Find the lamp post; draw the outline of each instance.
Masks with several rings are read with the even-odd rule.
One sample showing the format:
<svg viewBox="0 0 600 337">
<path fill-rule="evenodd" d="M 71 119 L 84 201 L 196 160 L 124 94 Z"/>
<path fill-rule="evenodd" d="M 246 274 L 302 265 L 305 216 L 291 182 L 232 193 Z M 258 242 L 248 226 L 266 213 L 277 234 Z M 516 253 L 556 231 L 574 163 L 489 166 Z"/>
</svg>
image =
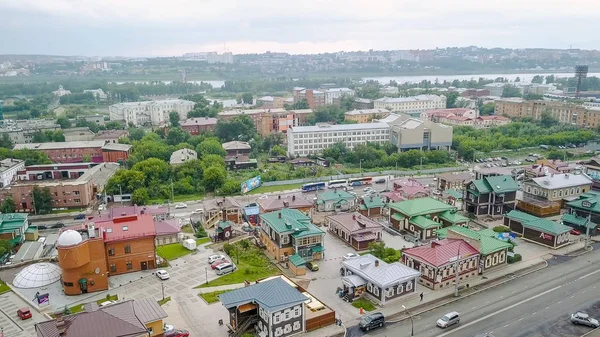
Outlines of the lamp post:
<svg viewBox="0 0 600 337">
<path fill-rule="evenodd" d="M 363 159 L 360 159 L 359 164 L 360 170 L 360 174 L 362 177 L 362 163 Z"/>
<path fill-rule="evenodd" d="M 411 314 L 405 306 L 406 305 L 402 305 L 402 306 L 406 313 L 409 317 L 411 321 L 411 336 L 414 336 L 414 323 L 412 314 Z"/>
<path fill-rule="evenodd" d="M 458 250 L 456 258 L 455 269 L 455 297 L 459 297 L 459 277 L 460 273 L 459 268 L 460 256 L 461 258 L 460 251 L 463 244 L 464 243 L 468 241 L 461 240 L 458 247 Z"/>
<path fill-rule="evenodd" d="M 205 283 L 208 284 L 208 277 L 207 270 L 208 270 L 206 266 L 205 269 Z"/>
<path fill-rule="evenodd" d="M 123 197 L 122 188 L 121 184 L 117 185 L 119 186 L 120 194 L 121 202 L 121 206 L 123 206 Z"/>
</svg>

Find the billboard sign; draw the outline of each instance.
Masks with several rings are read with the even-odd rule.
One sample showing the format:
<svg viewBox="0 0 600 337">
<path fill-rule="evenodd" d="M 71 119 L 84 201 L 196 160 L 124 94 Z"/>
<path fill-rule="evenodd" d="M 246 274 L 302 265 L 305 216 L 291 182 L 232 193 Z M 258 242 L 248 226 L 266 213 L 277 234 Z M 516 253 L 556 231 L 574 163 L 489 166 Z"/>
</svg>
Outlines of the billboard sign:
<svg viewBox="0 0 600 337">
<path fill-rule="evenodd" d="M 260 175 L 250 179 L 246 181 L 241 184 L 241 193 L 244 194 L 249 192 L 257 188 L 261 185 L 261 179 Z"/>
<path fill-rule="evenodd" d="M 49 305 L 49 295 L 48 293 L 42 294 L 37 293 L 36 296 L 38 304 L 40 307 L 44 306 Z"/>
</svg>

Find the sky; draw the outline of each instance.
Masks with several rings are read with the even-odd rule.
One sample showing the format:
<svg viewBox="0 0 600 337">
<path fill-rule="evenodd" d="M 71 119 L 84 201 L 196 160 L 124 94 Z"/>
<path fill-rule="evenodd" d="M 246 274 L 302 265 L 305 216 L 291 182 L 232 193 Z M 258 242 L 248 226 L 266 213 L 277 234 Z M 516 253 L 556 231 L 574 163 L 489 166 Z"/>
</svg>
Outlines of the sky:
<svg viewBox="0 0 600 337">
<path fill-rule="evenodd" d="M 599 0 L 460 0 L 456 1 L 440 0 L 417 1 L 413 0 L 311 0 L 299 1 L 277 0 L 0 0 L 0 54 L 35 54 L 101 56 L 179 56 L 186 52 L 229 51 L 235 53 L 286 52 L 300 54 L 363 50 L 427 49 L 474 45 L 482 47 L 527 48 L 566 48 L 597 49 L 600 45 Z"/>
</svg>

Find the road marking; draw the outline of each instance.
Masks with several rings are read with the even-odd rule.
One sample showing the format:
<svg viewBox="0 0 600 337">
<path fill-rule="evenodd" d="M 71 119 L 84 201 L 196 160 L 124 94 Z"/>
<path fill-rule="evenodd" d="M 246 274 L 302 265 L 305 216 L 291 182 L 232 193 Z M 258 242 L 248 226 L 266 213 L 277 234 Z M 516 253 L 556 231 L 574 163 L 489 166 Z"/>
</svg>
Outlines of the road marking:
<svg viewBox="0 0 600 337">
<path fill-rule="evenodd" d="M 533 312 L 532 315 L 536 315 L 537 312 Z"/>
<path fill-rule="evenodd" d="M 474 306 L 470 309 L 476 309 L 478 307 Z"/>
<path fill-rule="evenodd" d="M 508 327 L 509 325 L 510 324 L 506 324 L 505 326 L 504 324 L 504 328 Z"/>
<path fill-rule="evenodd" d="M 573 299 L 575 296 L 574 295 L 569 298 Z"/>
<path fill-rule="evenodd" d="M 586 292 L 586 290 L 584 290 L 583 289 L 582 294 Z"/>
<path fill-rule="evenodd" d="M 597 270 L 595 271 L 585 275 L 581 276 L 578 280 L 580 280 L 595 274 L 600 272 L 600 270 Z"/>
<path fill-rule="evenodd" d="M 517 321 L 519 321 L 523 320 L 523 318 L 521 318 Z"/>
<path fill-rule="evenodd" d="M 558 304 L 561 304 L 562 302 L 563 301 L 559 301 Z"/>
<path fill-rule="evenodd" d="M 499 299 L 503 299 L 504 297 L 505 296 L 500 296 Z"/>
<path fill-rule="evenodd" d="M 562 287 L 562 284 L 553 288 L 531 297 L 492 313 L 471 322 L 462 325 L 446 333 L 440 335 L 437 337 L 443 337 L 454 333 L 457 331 L 478 323 L 489 318 L 505 311 L 511 310 L 511 309 L 523 304 L 552 292 Z"/>
</svg>

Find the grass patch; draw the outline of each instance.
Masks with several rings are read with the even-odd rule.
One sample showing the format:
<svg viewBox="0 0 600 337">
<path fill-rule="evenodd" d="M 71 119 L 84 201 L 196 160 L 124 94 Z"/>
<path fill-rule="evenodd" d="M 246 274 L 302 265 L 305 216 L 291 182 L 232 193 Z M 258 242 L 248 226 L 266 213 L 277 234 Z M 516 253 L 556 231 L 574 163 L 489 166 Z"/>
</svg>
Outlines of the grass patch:
<svg viewBox="0 0 600 337">
<path fill-rule="evenodd" d="M 369 300 L 365 298 L 360 298 L 360 299 L 353 301 L 352 304 L 355 308 L 362 308 L 367 311 L 372 311 L 376 309 L 375 305 Z"/>
<path fill-rule="evenodd" d="M 209 282 L 200 285 L 194 288 L 202 288 L 242 283 L 246 280 L 251 282 L 278 274 L 278 270 L 269 260 L 259 248 L 251 244 L 246 240 L 230 244 L 225 244 L 224 249 L 231 258 L 238 269 L 234 272 L 220 277 Z M 238 248 L 238 254 L 234 251 Z"/>
<path fill-rule="evenodd" d="M 205 197 L 205 193 L 197 193 L 199 194 L 181 195 L 175 195 L 173 204 L 174 203 L 184 202 L 191 201 L 201 200 Z M 167 205 L 168 203 L 168 199 L 164 198 L 155 198 L 157 199 L 152 199 L 148 201 L 148 205 L 154 204 L 163 205 L 161 204 Z"/>
<path fill-rule="evenodd" d="M 248 194 L 260 194 L 270 192 L 284 191 L 288 190 L 297 189 L 301 189 L 303 184 L 302 183 L 298 183 L 296 184 L 275 185 L 267 186 L 262 186 L 256 189 L 249 192 Z"/>
<path fill-rule="evenodd" d="M 50 214 L 58 214 L 75 213 L 79 213 L 83 212 L 82 210 L 72 209 L 65 209 L 59 210 L 61 209 L 51 210 Z"/>
<path fill-rule="evenodd" d="M 156 250 L 158 255 L 164 259 L 169 260 L 173 260 L 192 253 L 193 251 L 187 249 L 180 243 L 175 243 L 159 246 Z M 198 239 L 201 240 L 203 239 Z"/>
<path fill-rule="evenodd" d="M 189 224 L 187 224 L 181 227 L 181 231 L 184 233 L 188 233 L 193 234 L 194 232 L 194 231 L 191 225 Z"/>
<path fill-rule="evenodd" d="M 0 282 L 0 294 L 2 294 L 11 291 L 11 289 L 5 282 L 1 281 Z"/>
<path fill-rule="evenodd" d="M 232 290 L 220 290 L 212 292 L 197 294 L 202 298 L 209 304 L 215 303 L 219 301 L 219 300 L 217 296 L 224 293 L 231 291 Z"/>
<path fill-rule="evenodd" d="M 166 303 L 170 301 L 171 299 L 171 297 L 165 297 L 163 301 L 163 299 L 157 301 L 160 306 L 161 304 L 161 306 Z"/>
<path fill-rule="evenodd" d="M 104 302 L 109 301 L 117 301 L 118 299 L 118 295 L 110 295 L 110 294 L 106 296 L 106 297 L 96 301 L 97 304 L 100 305 Z M 70 313 L 73 314 L 81 312 L 84 310 L 84 303 L 82 303 L 69 308 Z M 51 316 L 54 318 L 53 314 Z"/>
<path fill-rule="evenodd" d="M 210 238 L 208 237 L 203 237 L 205 238 L 200 238 L 196 239 L 196 244 L 199 245 L 209 242 L 210 242 Z"/>
</svg>

